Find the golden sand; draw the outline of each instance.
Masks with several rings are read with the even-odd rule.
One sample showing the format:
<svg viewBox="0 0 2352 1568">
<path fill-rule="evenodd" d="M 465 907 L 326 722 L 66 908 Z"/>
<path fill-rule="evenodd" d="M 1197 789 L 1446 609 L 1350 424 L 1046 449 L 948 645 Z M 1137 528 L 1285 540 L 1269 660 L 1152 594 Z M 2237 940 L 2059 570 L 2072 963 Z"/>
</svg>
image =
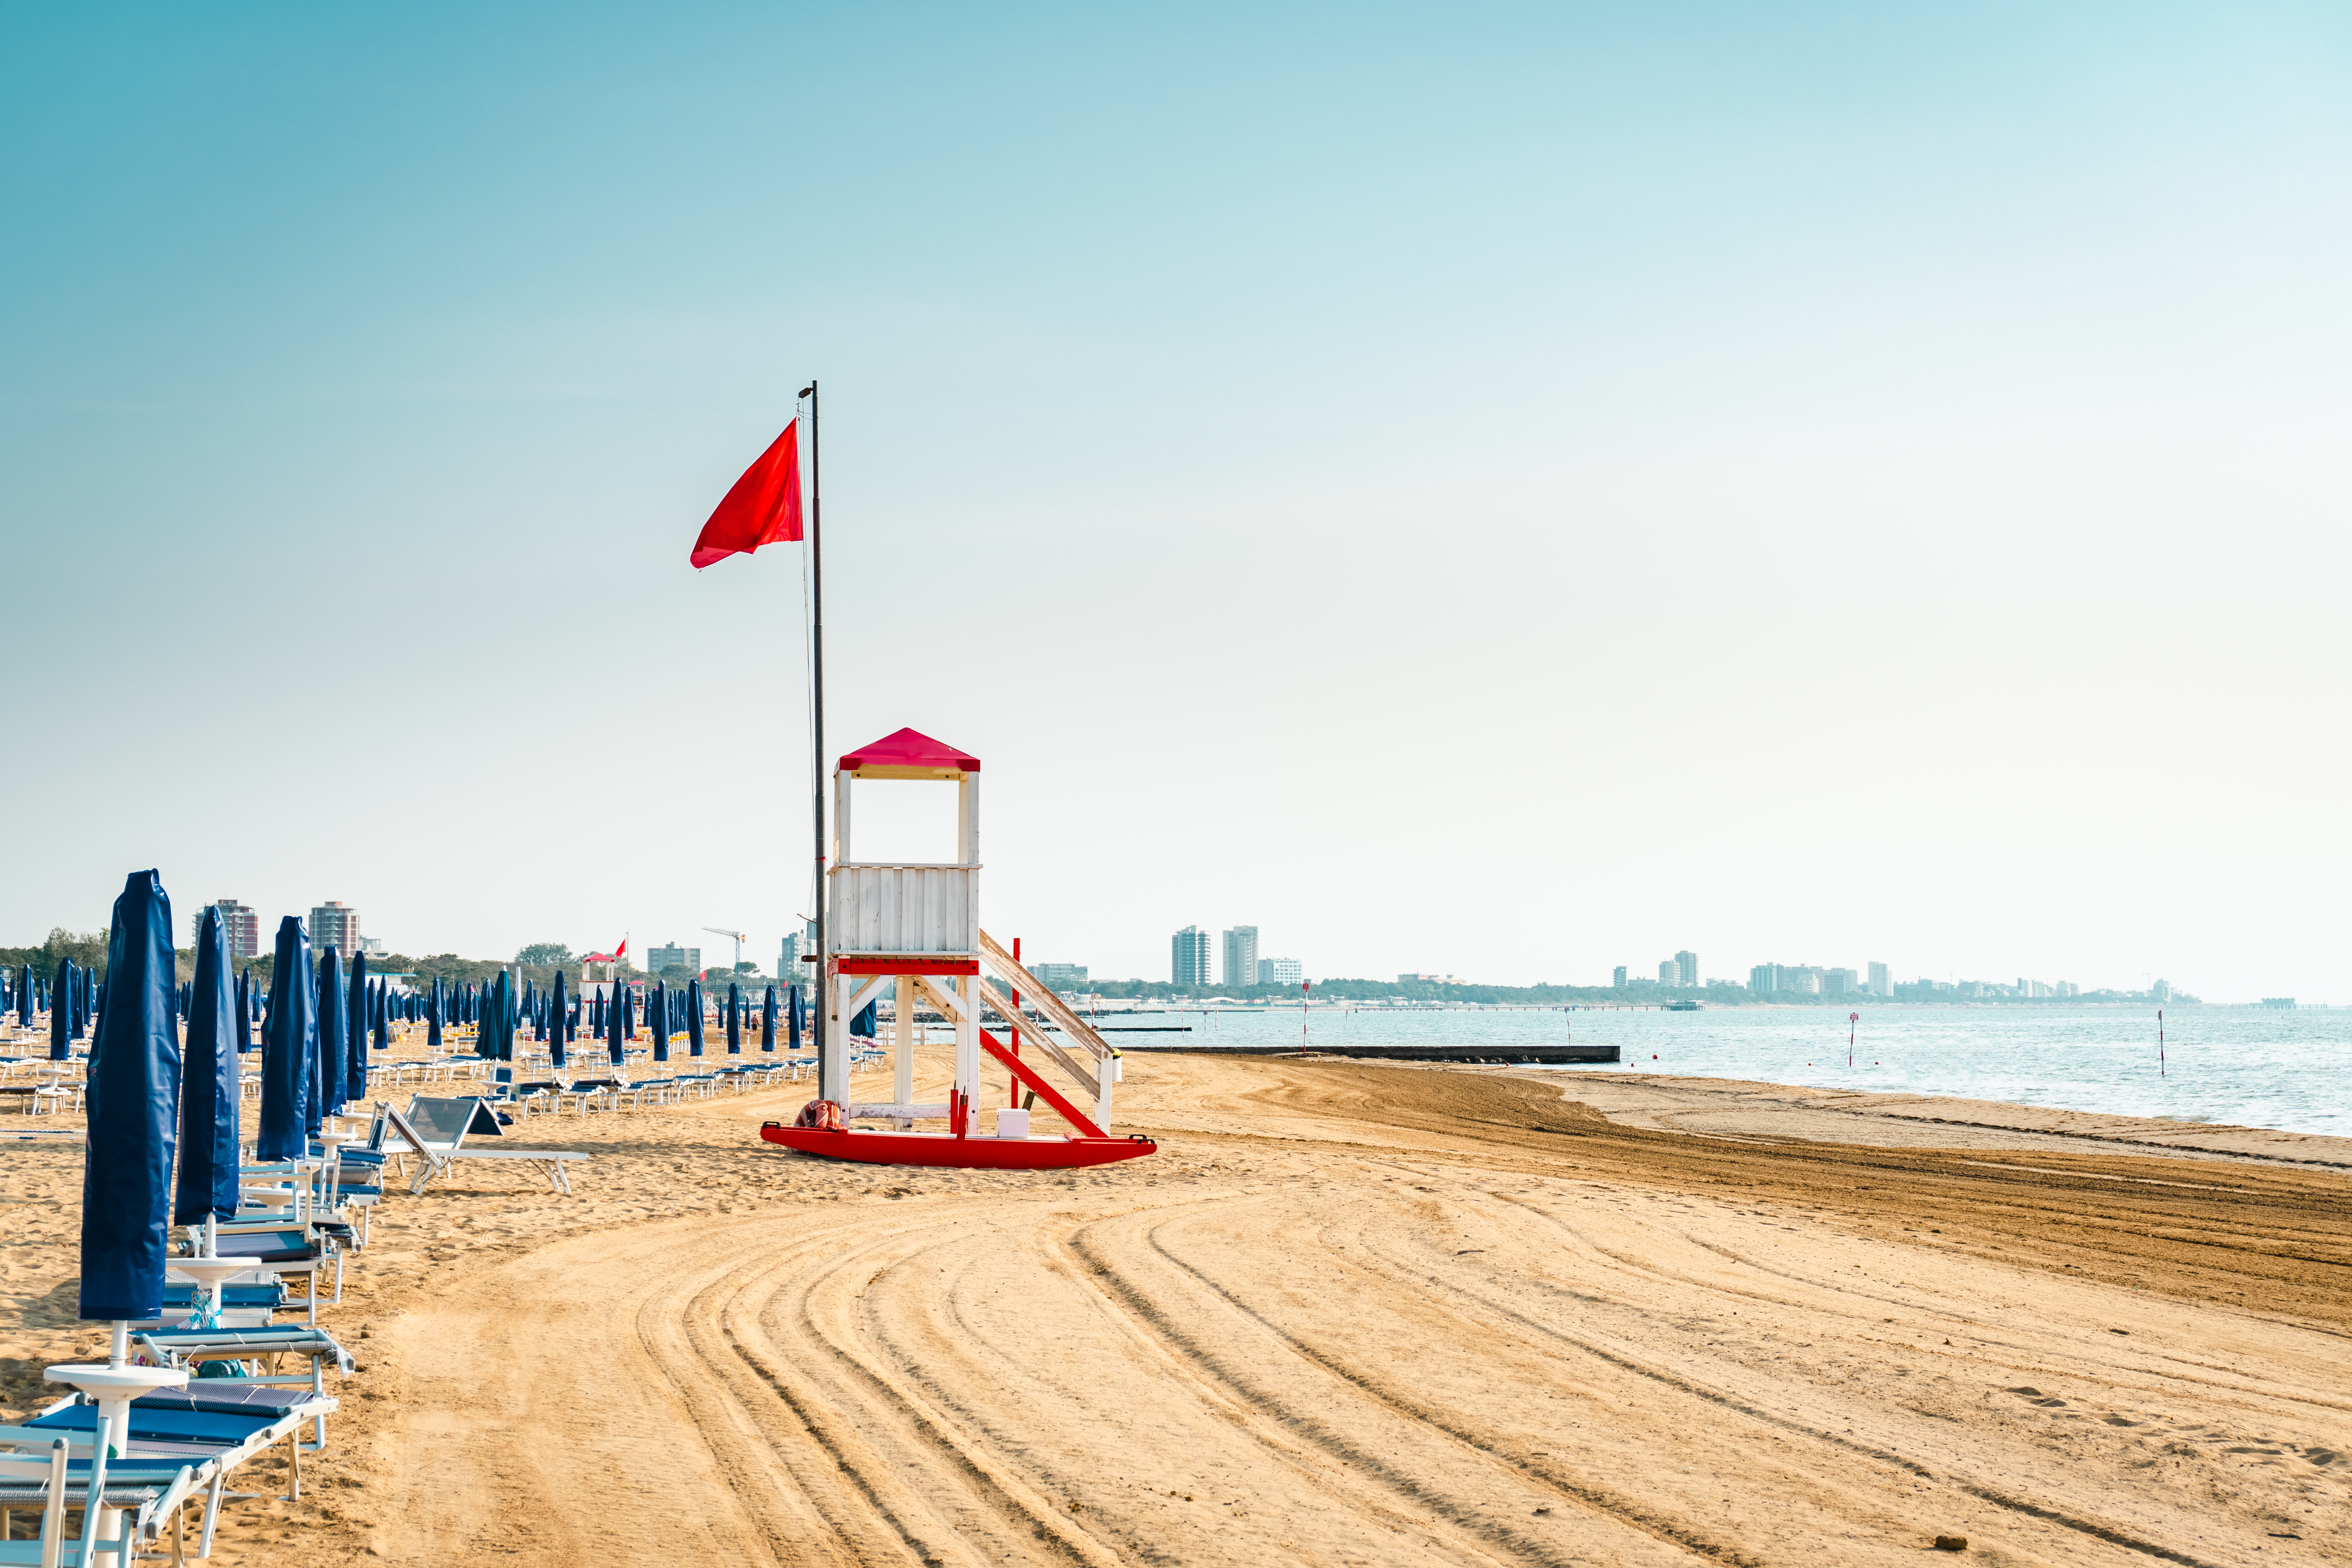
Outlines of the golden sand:
<svg viewBox="0 0 2352 1568">
<path fill-rule="evenodd" d="M 808 1085 L 635 1113 L 530 1120 L 517 1142 L 592 1152 L 568 1199 L 509 1168 L 463 1168 L 419 1198 L 392 1194 L 327 1321 L 362 1359 L 299 1504 L 257 1500 L 229 1509 L 216 1557 L 230 1563 L 1917 1563 L 1939 1534 L 2000 1563 L 2290 1563 L 2352 1561 L 2352 1151 L 2340 1142 L 1959 1103 L 1647 1078 L 1131 1056 L 1116 1130 L 1159 1135 L 1158 1156 L 1087 1172 L 1014 1174 L 838 1166 L 760 1144 L 755 1129 L 807 1099 Z M 24 1411 L 44 1363 L 88 1352 L 97 1337 L 71 1320 L 80 1152 L 3 1146 L 6 1398 Z M 919 1077 L 943 1092 L 945 1051 Z"/>
</svg>

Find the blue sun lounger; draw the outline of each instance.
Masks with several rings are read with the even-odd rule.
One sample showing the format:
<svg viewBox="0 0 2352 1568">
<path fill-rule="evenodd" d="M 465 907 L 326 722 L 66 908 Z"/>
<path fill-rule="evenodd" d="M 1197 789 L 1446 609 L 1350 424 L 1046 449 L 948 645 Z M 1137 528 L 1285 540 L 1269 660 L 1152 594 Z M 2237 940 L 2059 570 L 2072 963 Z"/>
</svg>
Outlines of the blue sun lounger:
<svg viewBox="0 0 2352 1568">
<path fill-rule="evenodd" d="M 127 1435 L 106 1466 L 105 1506 L 124 1510 L 121 1540 L 152 1542 L 186 1502 L 203 1497 L 205 1520 L 199 1555 L 209 1555 L 227 1476 L 284 1437 L 289 1439 L 295 1496 L 299 1497 L 299 1425 L 340 1407 L 332 1396 L 249 1386 L 209 1390 L 201 1386 L 161 1391 L 131 1401 Z M 44 1479 L 38 1486 L 46 1531 L 55 1519 L 61 1536 L 63 1509 L 80 1509 L 87 1496 L 98 1409 L 79 1394 L 66 1396 L 25 1423 L 0 1425 L 0 1458 L 31 1456 L 64 1471 L 64 1499 L 55 1505 L 55 1480 Z M 42 1564 L 54 1544 L 58 1568 L 98 1568 L 83 1562 L 80 1541 L 0 1542 L 0 1564 Z M 11 1466 L 10 1507 L 26 1489 L 21 1464 Z M 118 1552 L 91 1552 L 121 1568 Z"/>
</svg>

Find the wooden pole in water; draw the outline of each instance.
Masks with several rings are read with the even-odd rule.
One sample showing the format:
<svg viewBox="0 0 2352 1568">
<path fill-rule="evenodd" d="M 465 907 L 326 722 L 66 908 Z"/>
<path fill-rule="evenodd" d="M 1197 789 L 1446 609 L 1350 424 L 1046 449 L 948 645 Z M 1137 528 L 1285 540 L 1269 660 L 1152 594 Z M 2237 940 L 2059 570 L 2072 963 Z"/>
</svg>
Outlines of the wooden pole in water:
<svg viewBox="0 0 2352 1568">
<path fill-rule="evenodd" d="M 2163 1011 L 2159 1009 L 2158 1015 L 2159 1028 L 2159 1078 L 2168 1076 L 2167 1072 L 2163 1019 Z"/>
<path fill-rule="evenodd" d="M 1859 1016 L 1858 1012 L 1850 1012 L 1849 1020 L 1850 1025 L 1849 1042 L 1849 1068 L 1852 1069 L 1854 1064 L 1854 1037 Z"/>
<path fill-rule="evenodd" d="M 1302 1037 L 1305 1038 L 1308 1034 L 1307 1013 L 1307 995 L 1312 983 L 1302 981 Z"/>
</svg>

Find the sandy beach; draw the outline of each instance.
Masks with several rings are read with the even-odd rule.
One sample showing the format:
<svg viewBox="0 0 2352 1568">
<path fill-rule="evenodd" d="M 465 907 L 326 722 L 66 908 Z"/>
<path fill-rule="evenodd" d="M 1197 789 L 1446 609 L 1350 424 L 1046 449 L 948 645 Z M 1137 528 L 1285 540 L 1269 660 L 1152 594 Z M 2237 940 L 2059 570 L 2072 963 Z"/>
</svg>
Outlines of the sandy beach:
<svg viewBox="0 0 2352 1568">
<path fill-rule="evenodd" d="M 759 1144 L 755 1129 L 807 1099 L 808 1086 L 620 1115 L 531 1119 L 518 1142 L 592 1152 L 566 1198 L 517 1171 L 473 1171 L 385 1204 L 327 1322 L 362 1359 L 299 1504 L 254 1500 L 228 1510 L 216 1558 L 234 1563 L 1868 1563 L 1916 1562 L 1943 1534 L 2000 1563 L 2352 1562 L 2352 1146 L 2345 1141 L 1961 1101 L 1654 1077 L 1131 1056 L 1116 1130 L 1158 1135 L 1158 1156 L 1090 1172 L 1019 1175 L 836 1166 Z M 10 1142 L 0 1174 L 6 1239 L 0 1393 L 16 1414 L 39 1396 L 39 1368 L 89 1350 L 98 1336 L 73 1321 L 80 1149 Z M 926 1062 L 926 1091 L 946 1085 L 945 1051 Z"/>
</svg>

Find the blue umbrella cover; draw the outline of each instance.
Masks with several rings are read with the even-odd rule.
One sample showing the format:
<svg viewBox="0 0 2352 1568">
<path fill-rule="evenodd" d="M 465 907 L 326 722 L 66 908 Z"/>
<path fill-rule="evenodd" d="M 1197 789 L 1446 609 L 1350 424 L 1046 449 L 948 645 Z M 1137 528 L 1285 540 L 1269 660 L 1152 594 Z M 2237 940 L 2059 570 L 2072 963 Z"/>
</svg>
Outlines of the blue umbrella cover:
<svg viewBox="0 0 2352 1568">
<path fill-rule="evenodd" d="M 561 1070 L 566 1064 L 564 1016 L 565 1007 L 565 994 L 564 976 L 559 969 L 554 977 L 550 1008 L 556 1022 L 549 1038 L 552 1067 Z"/>
<path fill-rule="evenodd" d="M 114 906 L 110 929 L 108 968 L 114 994 L 90 1060 L 87 1098 L 89 1120 L 84 1183 L 79 1315 L 84 1320 L 140 1321 L 162 1313 L 172 1175 L 178 1135 L 181 1055 L 175 1014 L 176 974 L 170 903 L 155 870 L 132 873 Z"/>
<path fill-rule="evenodd" d="M 267 1029 L 263 1048 L 260 1123 L 256 1155 L 262 1163 L 303 1158 L 307 1152 L 305 1098 L 309 1088 L 308 1068 L 316 1047 L 317 1027 L 308 934 L 299 916 L 284 916 L 276 941 Z"/>
<path fill-rule="evenodd" d="M 70 1057 L 70 1042 L 73 1037 L 71 996 L 77 993 L 71 978 L 74 966 L 70 959 L 60 958 L 51 995 L 49 1059 L 63 1061 Z"/>
<path fill-rule="evenodd" d="M 226 931 L 217 907 L 207 907 L 198 937 L 183 1064 L 179 1158 L 173 1220 L 178 1225 L 198 1224 L 209 1214 L 224 1221 L 234 1219 L 238 1205 L 239 1144 L 239 1088 L 235 1012 L 228 982 L 229 961 Z"/>
<path fill-rule="evenodd" d="M 765 988 L 761 1016 L 761 1050 L 772 1054 L 776 1047 L 778 1000 L 775 987 L 772 984 Z"/>
<path fill-rule="evenodd" d="M 343 969 L 339 947 L 330 944 L 318 962 L 316 1066 L 312 1079 L 315 1089 L 306 1106 L 306 1131 L 316 1135 L 324 1117 L 341 1114 L 348 1075 L 347 1060 L 349 1012 Z"/>
<path fill-rule="evenodd" d="M 688 983 L 686 1018 L 690 1057 L 699 1058 L 705 1054 L 705 1031 L 704 1001 L 700 981 L 698 977 Z"/>
</svg>

